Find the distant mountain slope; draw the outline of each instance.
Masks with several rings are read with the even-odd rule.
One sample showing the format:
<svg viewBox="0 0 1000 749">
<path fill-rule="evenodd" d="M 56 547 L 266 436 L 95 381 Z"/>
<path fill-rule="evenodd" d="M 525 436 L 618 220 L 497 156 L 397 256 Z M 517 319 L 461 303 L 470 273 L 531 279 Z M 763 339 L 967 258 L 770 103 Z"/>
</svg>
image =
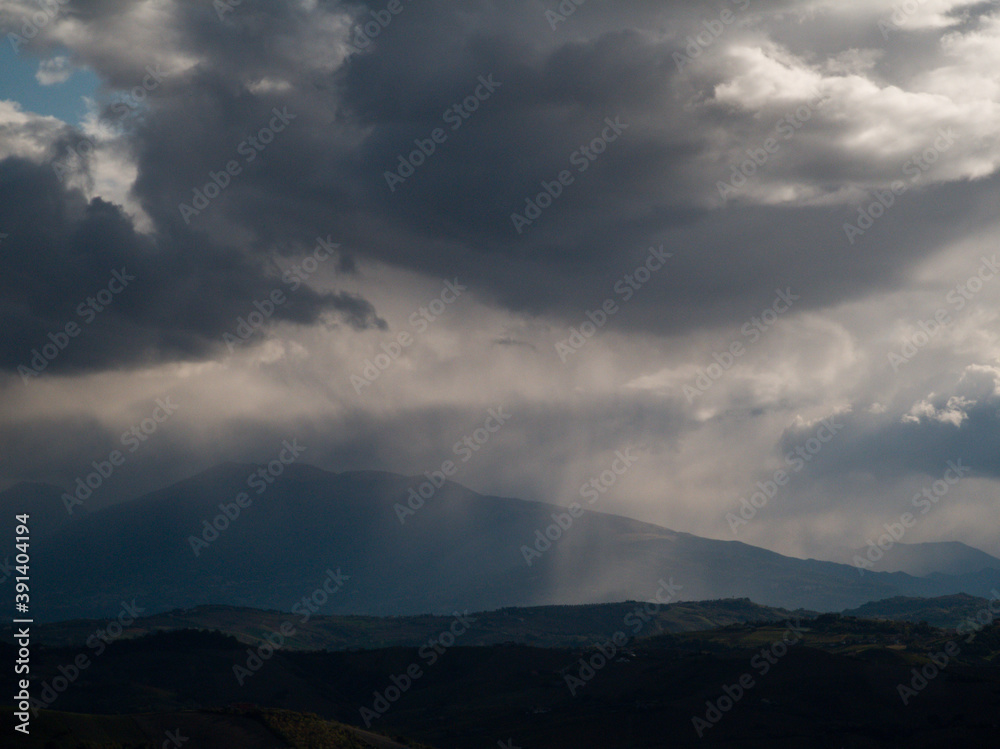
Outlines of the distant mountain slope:
<svg viewBox="0 0 1000 749">
<path fill-rule="evenodd" d="M 896 543 L 876 561 L 872 562 L 871 570 L 885 572 L 904 572 L 911 575 L 921 577 L 934 574 L 955 575 L 975 574 L 985 569 L 1000 570 L 1000 559 L 975 548 L 957 541 L 947 542 L 917 543 L 913 544 Z M 850 553 L 843 561 L 850 563 L 857 554 L 866 562 L 871 561 L 864 548 Z"/>
<path fill-rule="evenodd" d="M 33 613 L 40 620 L 110 616 L 133 599 L 147 613 L 217 603 L 287 611 L 304 597 L 324 598 L 324 612 L 391 615 L 487 610 L 505 607 L 652 599 L 663 580 L 678 585 L 675 601 L 746 597 L 766 606 L 832 611 L 898 595 L 929 596 L 962 592 L 983 595 L 1000 582 L 1000 570 L 974 576 L 920 579 L 900 573 L 864 573 L 848 565 L 791 558 L 742 543 L 706 539 L 621 517 L 589 511 L 574 519 L 561 506 L 481 495 L 447 482 L 420 505 L 410 491 L 424 480 L 374 472 L 332 474 L 306 465 L 289 465 L 265 483 L 254 466 L 226 464 L 133 501 L 96 511 L 72 523 L 35 550 Z M 347 578 L 335 593 L 323 594 L 319 590 L 338 569 Z M 400 519 L 397 511 L 409 498 L 418 509 Z M 524 551 L 535 547 L 528 565 Z"/>
</svg>

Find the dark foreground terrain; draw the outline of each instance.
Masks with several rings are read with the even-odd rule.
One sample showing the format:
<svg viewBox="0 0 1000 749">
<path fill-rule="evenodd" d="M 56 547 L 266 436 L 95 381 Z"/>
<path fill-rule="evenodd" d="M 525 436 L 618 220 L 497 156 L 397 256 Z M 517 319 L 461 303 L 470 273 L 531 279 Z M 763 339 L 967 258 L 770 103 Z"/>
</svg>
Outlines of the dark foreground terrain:
<svg viewBox="0 0 1000 749">
<path fill-rule="evenodd" d="M 180 729 L 184 747 L 280 747 L 431 746 L 440 749 L 468 749 L 488 747 L 633 749 L 672 746 L 771 747 L 915 747 L 994 746 L 1000 725 L 1000 624 L 958 634 L 921 623 L 882 621 L 826 614 L 768 623 L 734 624 L 706 631 L 666 633 L 634 640 L 621 631 L 586 647 L 535 647 L 517 644 L 464 647 L 461 636 L 431 638 L 421 646 L 313 652 L 250 643 L 220 632 L 177 630 L 88 644 L 36 648 L 34 696 L 48 701 L 34 723 L 31 747 L 172 747 L 168 732 Z M 379 732 L 384 740 L 327 721 Z M 73 672 L 79 654 L 87 655 L 88 666 Z M 6 674 L 3 689 L 14 688 Z"/>
<path fill-rule="evenodd" d="M 53 747 L 136 749 L 189 746 L 194 747 L 238 747 L 242 749 L 390 749 L 418 748 L 419 744 L 404 744 L 379 734 L 325 720 L 315 715 L 245 706 L 236 706 L 223 709 L 128 715 L 90 715 L 40 710 L 29 737 L 19 740 L 17 745 L 37 749 Z"/>
</svg>

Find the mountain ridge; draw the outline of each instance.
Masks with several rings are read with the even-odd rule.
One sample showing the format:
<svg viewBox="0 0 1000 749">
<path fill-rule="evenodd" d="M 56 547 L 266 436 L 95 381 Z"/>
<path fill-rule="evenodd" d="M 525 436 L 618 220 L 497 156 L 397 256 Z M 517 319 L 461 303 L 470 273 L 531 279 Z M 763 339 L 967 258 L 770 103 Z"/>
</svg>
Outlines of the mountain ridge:
<svg viewBox="0 0 1000 749">
<path fill-rule="evenodd" d="M 221 464 L 131 501 L 95 510 L 63 527 L 50 539 L 40 539 L 36 552 L 39 616 L 46 619 L 109 615 L 132 598 L 149 612 L 214 603 L 280 609 L 316 589 L 330 570 L 342 570 L 349 582 L 332 597 L 331 613 L 383 615 L 432 613 L 520 606 L 649 600 L 662 578 L 676 581 L 680 601 L 748 597 L 764 606 L 832 612 L 895 596 L 928 596 L 961 592 L 983 596 L 1000 581 L 1000 571 L 979 575 L 918 578 L 902 573 L 865 572 L 834 562 L 798 559 L 740 542 L 709 539 L 594 509 L 572 517 L 566 507 L 520 499 L 483 495 L 448 481 L 402 518 L 394 508 L 406 501 L 416 479 L 381 471 L 331 472 L 303 463 L 284 466 L 271 482 L 251 480 L 268 469 L 250 464 Z"/>
</svg>

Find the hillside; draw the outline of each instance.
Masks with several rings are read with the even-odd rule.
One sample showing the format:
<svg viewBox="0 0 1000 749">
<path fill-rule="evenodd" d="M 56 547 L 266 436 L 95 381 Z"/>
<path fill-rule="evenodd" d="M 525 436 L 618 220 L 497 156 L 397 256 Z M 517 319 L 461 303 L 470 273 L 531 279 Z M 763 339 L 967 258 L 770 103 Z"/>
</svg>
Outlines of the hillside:
<svg viewBox="0 0 1000 749">
<path fill-rule="evenodd" d="M 1000 691 L 1000 625 L 991 626 L 957 651 L 925 686 L 902 701 L 898 685 L 911 683 L 913 670 L 933 667 L 932 658 L 956 645 L 945 633 L 925 625 L 861 620 L 829 614 L 812 621 L 791 620 L 763 625 L 735 625 L 706 632 L 670 634 L 618 646 L 599 640 L 584 648 L 536 648 L 518 645 L 468 647 L 460 642 L 436 654 L 414 647 L 351 652 L 315 653 L 277 649 L 251 664 L 247 646 L 230 637 L 184 631 L 113 642 L 49 706 L 61 712 L 172 716 L 167 725 L 180 713 L 254 705 L 319 715 L 325 720 L 381 731 L 412 748 L 412 741 L 449 749 L 477 749 L 508 741 L 519 747 L 630 749 L 662 746 L 668 733 L 670 746 L 841 747 L 991 746 L 998 727 L 996 696 Z M 40 648 L 35 656 L 40 687 L 49 684 L 80 651 Z M 737 703 L 711 713 L 730 689 Z M 710 719 L 701 739 L 694 718 Z M 0 674 L 0 689 L 10 687 L 10 673 Z M 0 658 L 13 657 L 10 645 L 0 646 Z M 235 665 L 253 670 L 235 679 Z M 196 745 L 234 746 L 207 741 Z M 743 679 L 742 695 L 733 689 Z"/>
<path fill-rule="evenodd" d="M 963 594 L 926 599 L 922 598 L 899 597 L 868 603 L 856 608 L 844 611 L 844 614 L 858 617 L 917 622 L 923 621 L 937 627 L 954 629 L 971 622 L 988 623 L 980 621 L 980 617 L 987 618 L 992 605 L 995 609 L 994 618 L 1000 617 L 1000 595 L 991 600 Z"/>
</svg>

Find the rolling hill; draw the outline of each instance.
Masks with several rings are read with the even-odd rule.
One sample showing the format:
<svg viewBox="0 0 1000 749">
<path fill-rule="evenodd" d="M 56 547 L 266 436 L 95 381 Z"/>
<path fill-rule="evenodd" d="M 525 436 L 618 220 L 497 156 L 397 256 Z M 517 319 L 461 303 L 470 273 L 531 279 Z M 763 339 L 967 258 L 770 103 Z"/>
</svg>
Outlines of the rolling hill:
<svg viewBox="0 0 1000 749">
<path fill-rule="evenodd" d="M 379 731 L 411 749 L 421 744 L 450 749 L 478 749 L 501 744 L 519 747 L 630 749 L 661 746 L 849 747 L 934 749 L 947 746 L 991 746 L 999 727 L 996 706 L 1000 685 L 1000 624 L 991 625 L 956 653 L 949 635 L 926 625 L 868 621 L 826 613 L 812 620 L 736 625 L 710 631 L 661 635 L 615 648 L 601 639 L 580 648 L 537 648 L 520 645 L 469 647 L 459 642 L 436 657 L 420 648 L 391 648 L 335 653 L 250 649 L 232 637 L 204 632 L 178 631 L 113 642 L 100 654 L 87 648 L 91 663 L 57 693 L 52 686 L 81 651 L 76 648 L 37 648 L 33 663 L 35 697 L 51 701 L 49 708 L 101 747 L 141 725 L 163 729 L 184 726 L 193 746 L 260 746 L 251 742 L 276 736 L 282 726 L 307 739 L 296 744 L 286 730 L 271 746 L 324 746 L 308 738 L 316 730 L 346 740 L 375 740 L 349 726 Z M 914 671 L 932 674 L 901 700 L 900 686 L 914 683 Z M 276 710 L 287 719 L 262 725 L 259 714 Z M 0 688 L 12 689 L 12 671 L 0 672 Z M 15 647 L 1 643 L 0 658 L 12 659 Z M 54 743 L 50 746 L 77 749 L 79 743 Z M 253 674 L 234 676 L 249 663 Z"/>
<path fill-rule="evenodd" d="M 737 623 L 771 622 L 807 613 L 760 606 L 744 598 L 712 601 L 679 603 L 658 607 L 635 601 L 604 604 L 510 608 L 471 614 L 472 623 L 461 639 L 466 646 L 487 646 L 514 642 L 539 647 L 579 647 L 610 636 L 619 629 L 638 636 L 708 630 Z M 345 615 L 300 617 L 283 612 L 214 605 L 167 612 L 139 618 L 127 626 L 119 637 L 128 638 L 187 629 L 220 632 L 256 646 L 288 622 L 295 630 L 281 645 L 286 650 L 339 650 L 396 647 L 417 647 L 448 628 L 453 618 L 446 616 L 370 617 Z M 101 620 L 75 620 L 37 625 L 32 631 L 33 642 L 46 647 L 85 647 L 89 636 L 107 624 Z M 11 626 L 0 627 L 5 639 L 13 643 Z"/>
</svg>

